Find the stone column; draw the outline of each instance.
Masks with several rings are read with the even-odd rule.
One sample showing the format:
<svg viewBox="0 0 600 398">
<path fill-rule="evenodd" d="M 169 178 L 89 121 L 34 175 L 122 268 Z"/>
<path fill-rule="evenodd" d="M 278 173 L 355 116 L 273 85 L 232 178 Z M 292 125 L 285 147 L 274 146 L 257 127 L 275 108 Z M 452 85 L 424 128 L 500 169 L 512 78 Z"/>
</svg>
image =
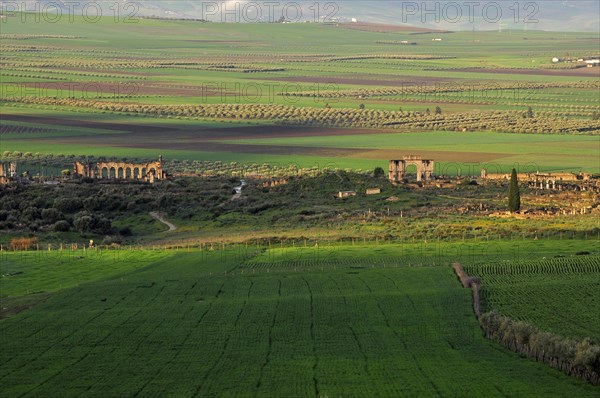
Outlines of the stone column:
<svg viewBox="0 0 600 398">
<path fill-rule="evenodd" d="M 390 162 L 389 160 L 389 180 L 392 182 L 397 182 L 398 166 L 398 161 L 391 160 Z"/>
</svg>

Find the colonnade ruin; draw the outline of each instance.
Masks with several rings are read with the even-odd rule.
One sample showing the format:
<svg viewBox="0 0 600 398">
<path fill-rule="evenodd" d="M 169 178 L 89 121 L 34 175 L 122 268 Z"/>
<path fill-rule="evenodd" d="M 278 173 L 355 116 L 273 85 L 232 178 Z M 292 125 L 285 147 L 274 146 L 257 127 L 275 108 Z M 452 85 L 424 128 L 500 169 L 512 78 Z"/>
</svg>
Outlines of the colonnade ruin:
<svg viewBox="0 0 600 398">
<path fill-rule="evenodd" d="M 158 160 L 159 161 L 144 163 L 114 162 L 110 161 L 90 162 L 76 162 L 74 166 L 74 176 L 98 179 L 106 179 L 129 180 L 150 182 L 152 183 L 159 180 L 163 180 L 167 178 L 167 173 L 163 169 L 163 159 L 161 155 Z"/>
</svg>

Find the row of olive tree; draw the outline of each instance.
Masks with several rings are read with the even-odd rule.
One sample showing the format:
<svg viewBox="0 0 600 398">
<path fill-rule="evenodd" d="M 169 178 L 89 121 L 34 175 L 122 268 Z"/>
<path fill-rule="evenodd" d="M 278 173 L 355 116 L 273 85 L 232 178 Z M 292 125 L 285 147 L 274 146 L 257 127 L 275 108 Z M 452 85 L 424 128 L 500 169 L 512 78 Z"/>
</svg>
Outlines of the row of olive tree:
<svg viewBox="0 0 600 398">
<path fill-rule="evenodd" d="M 366 128 L 390 128 L 397 129 L 475 131 L 481 130 L 502 131 L 520 133 L 569 133 L 600 134 L 600 125 L 599 121 L 550 117 L 536 117 L 528 112 L 504 111 L 478 112 L 478 111 L 429 115 L 414 112 L 408 113 L 392 111 L 367 109 L 299 107 L 271 104 L 218 104 L 196 105 L 165 105 L 131 104 L 70 99 L 21 97 L 19 98 L 0 98 L 7 103 L 22 103 L 35 105 L 62 106 L 85 108 L 112 113 L 167 118 L 205 118 L 223 120 L 271 120 L 283 125 L 291 125 Z"/>
</svg>

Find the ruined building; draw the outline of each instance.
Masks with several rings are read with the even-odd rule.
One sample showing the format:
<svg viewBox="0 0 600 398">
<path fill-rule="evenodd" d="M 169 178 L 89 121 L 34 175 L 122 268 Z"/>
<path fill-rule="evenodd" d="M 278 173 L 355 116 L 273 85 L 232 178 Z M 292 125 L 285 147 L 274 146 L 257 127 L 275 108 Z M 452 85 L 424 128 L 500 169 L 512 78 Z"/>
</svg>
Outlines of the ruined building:
<svg viewBox="0 0 600 398">
<path fill-rule="evenodd" d="M 433 179 L 434 167 L 434 161 L 422 159 L 420 156 L 406 156 L 401 160 L 389 160 L 389 180 L 393 183 L 399 183 L 403 182 L 407 173 L 407 167 L 414 165 L 417 171 L 416 176 L 418 182 L 425 180 L 425 181 L 429 181 Z"/>
<path fill-rule="evenodd" d="M 167 173 L 163 169 L 163 160 L 161 155 L 157 162 L 141 163 L 115 162 L 88 162 L 84 163 L 77 161 L 74 166 L 74 176 L 101 179 L 133 180 L 150 182 L 152 183 L 159 180 L 163 180 L 167 178 Z"/>
<path fill-rule="evenodd" d="M 4 163 L 0 162 L 0 184 L 6 184 L 14 180 L 17 176 L 17 163 L 15 162 Z"/>
<path fill-rule="evenodd" d="M 568 172 L 538 172 L 528 173 L 517 173 L 517 177 L 520 182 L 528 183 L 533 188 L 539 189 L 554 190 L 573 189 L 580 190 L 578 189 L 597 191 L 599 190 L 598 183 L 592 179 L 592 175 L 587 173 L 581 173 L 577 174 Z M 508 182 L 511 177 L 511 173 L 490 173 L 485 169 L 481 169 L 481 179 L 486 180 L 503 181 Z"/>
</svg>

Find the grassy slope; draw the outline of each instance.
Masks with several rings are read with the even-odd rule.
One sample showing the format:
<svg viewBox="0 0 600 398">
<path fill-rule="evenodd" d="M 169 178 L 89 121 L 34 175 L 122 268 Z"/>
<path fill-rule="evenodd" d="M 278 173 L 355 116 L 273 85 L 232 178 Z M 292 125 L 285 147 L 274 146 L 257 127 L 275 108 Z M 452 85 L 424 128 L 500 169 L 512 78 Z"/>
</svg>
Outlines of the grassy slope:
<svg viewBox="0 0 600 398">
<path fill-rule="evenodd" d="M 461 289 L 450 268 L 341 269 L 325 271 L 237 273 L 222 275 L 238 263 L 232 256 L 221 258 L 220 254 L 181 253 L 175 257 L 152 263 L 151 267 L 65 290 L 37 307 L 0 323 L 2 342 L 0 379 L 3 384 L 2 395 L 49 396 L 165 395 L 206 396 L 455 396 L 483 397 L 506 396 L 521 397 L 596 396 L 597 390 L 540 364 L 525 360 L 483 339 L 472 313 L 468 289 Z"/>
</svg>

